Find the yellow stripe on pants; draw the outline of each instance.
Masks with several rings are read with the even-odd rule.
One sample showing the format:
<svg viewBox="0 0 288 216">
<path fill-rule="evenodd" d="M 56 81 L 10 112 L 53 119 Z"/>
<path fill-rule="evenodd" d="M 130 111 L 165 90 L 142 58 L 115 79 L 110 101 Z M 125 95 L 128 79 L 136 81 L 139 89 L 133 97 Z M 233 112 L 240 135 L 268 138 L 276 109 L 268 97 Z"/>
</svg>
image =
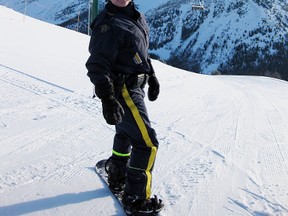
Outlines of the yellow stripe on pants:
<svg viewBox="0 0 288 216">
<path fill-rule="evenodd" d="M 145 124 L 139 112 L 139 111 L 131 97 L 125 84 L 124 85 L 122 90 L 122 94 L 125 101 L 127 105 L 131 111 L 134 118 L 140 131 L 143 138 L 147 146 L 151 148 L 151 153 L 149 159 L 148 165 L 145 171 L 147 177 L 146 190 L 146 199 L 150 198 L 151 194 L 151 182 L 152 178 L 151 174 L 151 170 L 153 166 L 155 159 L 157 151 L 157 147 L 154 146 L 149 135 Z"/>
</svg>

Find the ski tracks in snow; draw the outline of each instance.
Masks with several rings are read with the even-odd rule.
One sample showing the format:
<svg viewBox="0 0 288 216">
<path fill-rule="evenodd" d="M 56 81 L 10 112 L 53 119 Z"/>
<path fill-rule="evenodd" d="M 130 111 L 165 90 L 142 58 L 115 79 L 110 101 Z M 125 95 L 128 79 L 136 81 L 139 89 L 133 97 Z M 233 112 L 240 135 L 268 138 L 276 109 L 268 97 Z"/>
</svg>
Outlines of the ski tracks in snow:
<svg viewBox="0 0 288 216">
<path fill-rule="evenodd" d="M 162 110 L 153 104 L 147 103 L 153 126 L 157 132 L 160 145 L 153 175 L 154 193 L 163 198 L 166 204 L 162 215 L 284 215 L 288 215 L 287 197 L 288 167 L 287 129 L 288 121 L 287 83 L 267 78 L 211 76 L 181 73 L 172 74 L 161 81 L 166 91 L 162 92 L 156 104 L 161 104 Z M 111 149 L 114 132 L 112 128 L 107 126 L 102 117 L 100 102 L 26 74 L 6 67 L 1 67 L 0 74 L 1 103 L 0 130 L 1 151 L 0 156 L 1 169 L 0 180 L 0 214 L 8 212 L 12 215 L 44 213 L 58 215 L 89 215 L 93 214 L 104 215 L 121 215 L 121 208 L 114 203 L 107 191 L 102 189 L 101 182 L 96 180 L 92 168 L 91 161 L 96 161 L 108 157 Z M 175 103 L 175 97 L 182 97 L 181 104 Z M 81 208 L 70 206 L 79 203 Z M 189 85 L 188 78 L 194 85 Z"/>
<path fill-rule="evenodd" d="M 48 211 L 52 214 L 73 215 L 90 215 L 96 212 L 107 214 L 107 205 L 113 205 L 113 201 L 110 197 L 108 192 L 97 188 L 101 188 L 101 182 L 96 180 L 93 170 L 93 163 L 107 156 L 110 151 L 111 145 L 106 145 L 107 139 L 112 140 L 113 133 L 112 128 L 106 126 L 103 121 L 101 107 L 101 103 L 76 93 L 9 68 L 0 67 L 0 86 L 2 95 L 0 108 L 0 138 L 1 144 L 0 161 L 1 165 L 0 176 L 0 214 L 17 215 Z M 83 203 L 83 208 L 77 209 L 69 209 L 68 204 Z M 94 203 L 97 198 L 103 199 L 103 205 L 98 206 Z M 96 135 L 101 131 L 101 136 Z M 55 193 L 60 195 L 54 197 Z"/>
<path fill-rule="evenodd" d="M 287 131 L 288 115 L 287 111 L 288 101 L 287 94 L 283 94 L 282 99 L 279 95 L 287 90 L 287 83 L 262 77 L 255 78 L 251 77 L 227 77 L 205 77 L 205 81 L 199 82 L 208 88 L 202 89 L 197 86 L 182 86 L 178 91 L 174 89 L 176 95 L 180 96 L 180 91 L 184 91 L 186 102 L 179 107 L 173 103 L 173 99 L 166 103 L 169 108 L 164 113 L 168 115 L 173 114 L 175 121 L 167 124 L 168 128 L 158 128 L 160 146 L 155 169 L 156 194 L 162 194 L 164 199 L 169 204 L 162 214 L 167 215 L 192 215 L 196 212 L 203 212 L 203 215 L 288 215 L 288 194 L 287 185 L 288 179 L 287 144 L 288 138 Z M 283 84 L 280 91 L 270 92 L 269 85 L 279 85 Z M 279 97 L 283 106 L 276 106 L 280 101 L 272 101 Z M 157 123 L 164 120 L 158 118 Z M 262 83 L 267 82 L 267 88 Z M 272 98 L 267 98 L 267 95 L 272 95 Z M 278 96 L 273 99 L 273 94 Z"/>
</svg>

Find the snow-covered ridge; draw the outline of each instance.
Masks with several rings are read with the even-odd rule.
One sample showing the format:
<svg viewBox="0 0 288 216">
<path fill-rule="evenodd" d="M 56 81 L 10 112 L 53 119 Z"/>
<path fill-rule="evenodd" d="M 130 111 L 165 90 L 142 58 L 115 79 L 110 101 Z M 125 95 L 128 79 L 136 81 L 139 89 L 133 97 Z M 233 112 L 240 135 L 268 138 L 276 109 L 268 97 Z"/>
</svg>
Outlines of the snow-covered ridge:
<svg viewBox="0 0 288 216">
<path fill-rule="evenodd" d="M 118 215 L 124 215 L 122 210 L 94 172 L 93 167 L 97 161 L 110 155 L 113 140 L 114 128 L 106 124 L 102 116 L 101 103 L 98 99 L 91 99 L 91 85 L 86 75 L 85 62 L 88 57 L 88 36 L 26 17 L 11 10 L 0 6 L 0 152 L 0 215 Z M 161 85 L 160 97 L 154 103 L 146 101 L 152 123 L 157 132 L 160 145 L 153 175 L 153 192 L 164 200 L 165 208 L 161 214 L 166 216 L 183 215 L 187 216 L 198 215 L 275 215 L 284 216 L 288 215 L 288 172 L 288 133 L 288 82 L 265 77 L 243 76 L 211 76 L 192 73 L 169 66 L 153 59 L 153 64 Z"/>
<path fill-rule="evenodd" d="M 198 2 L 198 0 L 155 0 L 147 4 L 147 0 L 136 0 L 136 4 L 142 12 L 146 14 L 151 31 L 151 55 L 174 66 L 191 71 L 208 74 L 214 73 L 231 74 L 262 75 L 275 77 L 288 80 L 287 66 L 288 40 L 288 1 L 276 0 L 267 0 L 263 1 L 255 0 L 204 0 L 205 11 L 198 11 L 192 10 L 192 5 Z M 82 32 L 87 33 L 88 29 L 87 19 L 88 15 L 88 0 L 79 1 L 71 0 L 47 1 L 43 0 L 21 1 L 0 0 L 0 4 L 4 5 L 20 12 L 44 21 L 52 23 Z M 105 1 L 101 0 L 101 7 Z"/>
<path fill-rule="evenodd" d="M 220 72 L 226 74 L 238 74 L 261 75 L 272 76 L 288 80 L 287 73 L 287 62 L 288 38 L 287 34 L 288 28 L 288 18 L 287 14 L 288 5 L 282 1 L 258 1 L 248 0 L 244 1 L 226 0 L 204 0 L 206 9 L 202 11 L 191 10 L 192 1 L 182 0 L 172 0 L 157 8 L 147 12 L 148 22 L 151 28 L 151 52 L 168 63 L 187 70 L 210 74 L 214 72 Z"/>
</svg>

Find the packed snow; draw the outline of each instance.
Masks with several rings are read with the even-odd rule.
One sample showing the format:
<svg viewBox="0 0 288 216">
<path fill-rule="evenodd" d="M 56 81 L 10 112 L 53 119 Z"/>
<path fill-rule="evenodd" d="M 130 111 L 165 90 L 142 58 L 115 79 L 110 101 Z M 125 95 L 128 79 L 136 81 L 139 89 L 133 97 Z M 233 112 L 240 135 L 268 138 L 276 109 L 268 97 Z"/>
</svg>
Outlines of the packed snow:
<svg viewBox="0 0 288 216">
<path fill-rule="evenodd" d="M 101 159 L 109 157 L 111 150 L 114 132 L 114 127 L 106 124 L 102 116 L 101 103 L 98 99 L 91 99 L 92 86 L 86 74 L 85 62 L 89 55 L 88 50 L 89 37 L 85 35 L 33 19 L 0 6 L 0 92 L 0 215 L 105 215 L 124 215 L 121 207 L 93 170 L 95 163 Z M 230 76 L 213 76 L 201 75 L 177 69 L 154 60 L 153 64 L 161 85 L 161 94 L 156 102 L 146 101 L 153 127 L 157 132 L 160 145 L 153 175 L 153 192 L 165 201 L 165 206 L 161 216 L 224 215 L 288 215 L 288 108 L 288 82 L 264 77 Z"/>
</svg>

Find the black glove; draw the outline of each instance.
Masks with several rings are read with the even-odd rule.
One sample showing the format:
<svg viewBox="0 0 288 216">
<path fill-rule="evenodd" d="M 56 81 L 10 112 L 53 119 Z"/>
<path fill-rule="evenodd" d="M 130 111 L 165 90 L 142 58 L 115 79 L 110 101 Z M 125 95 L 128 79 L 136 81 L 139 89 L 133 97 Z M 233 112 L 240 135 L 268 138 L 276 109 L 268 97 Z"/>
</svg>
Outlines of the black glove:
<svg viewBox="0 0 288 216">
<path fill-rule="evenodd" d="M 155 101 L 158 97 L 160 90 L 160 85 L 156 76 L 154 75 L 156 74 L 153 74 L 149 76 L 148 83 L 149 88 L 148 89 L 148 99 L 151 101 Z"/>
<path fill-rule="evenodd" d="M 100 101 L 102 101 L 103 115 L 107 123 L 111 125 L 115 125 L 120 123 L 122 122 L 122 118 L 124 114 L 124 112 L 123 108 L 120 103 L 116 100 L 114 96 L 111 96 L 107 98 L 104 98 Z"/>
</svg>

